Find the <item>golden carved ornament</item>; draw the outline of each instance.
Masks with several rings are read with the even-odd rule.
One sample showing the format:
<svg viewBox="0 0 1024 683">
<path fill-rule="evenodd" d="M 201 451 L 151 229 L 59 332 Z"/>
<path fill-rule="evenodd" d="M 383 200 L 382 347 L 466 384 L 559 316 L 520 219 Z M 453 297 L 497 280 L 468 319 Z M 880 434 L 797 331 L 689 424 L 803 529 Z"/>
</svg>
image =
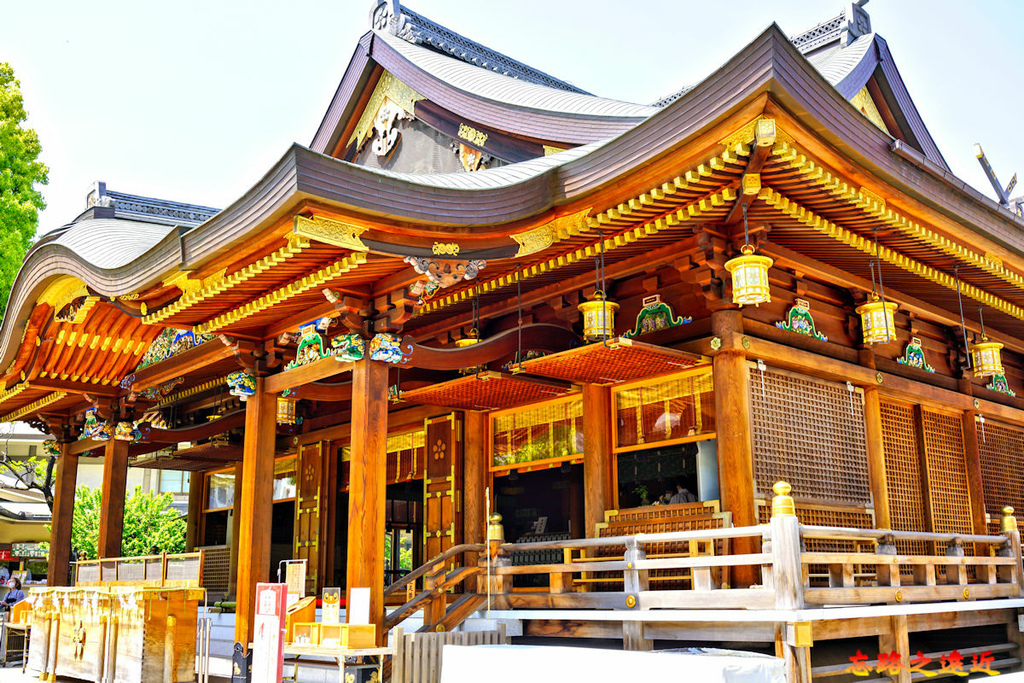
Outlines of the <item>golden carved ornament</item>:
<svg viewBox="0 0 1024 683">
<path fill-rule="evenodd" d="M 389 72 L 385 71 L 381 76 L 347 144 L 351 145 L 355 140 L 357 147 L 362 147 L 367 136 L 372 133 L 378 112 L 384 105 L 386 100 L 398 106 L 408 114 L 414 117 L 414 108 L 416 102 L 425 98 Z"/>
<path fill-rule="evenodd" d="M 302 216 L 295 216 L 293 232 L 297 235 L 342 248 L 367 253 L 368 249 L 359 236 L 365 232 L 366 228 L 319 216 L 308 217 Z"/>
<path fill-rule="evenodd" d="M 75 299 L 84 296 L 88 296 L 88 291 L 85 283 L 71 276 L 64 276 L 49 284 L 37 300 L 37 304 L 48 304 L 53 308 L 55 313 L 61 310 Z"/>
<path fill-rule="evenodd" d="M 457 134 L 459 138 L 463 139 L 477 146 L 482 146 L 486 145 L 488 135 L 464 123 L 461 123 Z"/>
<path fill-rule="evenodd" d="M 516 258 L 539 252 L 562 240 L 579 234 L 588 229 L 587 218 L 593 209 L 589 207 L 576 212 L 556 218 L 544 225 L 526 232 L 510 235 L 520 246 Z"/>
<path fill-rule="evenodd" d="M 461 248 L 458 244 L 453 242 L 447 243 L 434 242 L 432 246 L 432 252 L 436 255 L 446 255 L 457 256 L 460 252 Z"/>
<path fill-rule="evenodd" d="M 556 147 L 547 145 L 543 145 L 544 156 L 549 156 L 560 152 L 565 151 L 565 148 Z"/>
<path fill-rule="evenodd" d="M 793 138 L 776 125 L 773 119 L 760 116 L 755 119 L 720 141 L 727 149 L 732 149 L 737 145 L 746 145 L 756 140 L 767 141 L 769 137 L 769 125 L 774 126 L 774 136 L 773 141 L 778 140 L 789 142 L 794 142 Z M 771 121 L 771 124 L 761 122 L 764 121 Z"/>
<path fill-rule="evenodd" d="M 873 99 L 865 86 L 856 94 L 851 98 L 850 103 L 856 108 L 874 125 L 884 132 L 889 133 L 882 117 Z"/>
</svg>

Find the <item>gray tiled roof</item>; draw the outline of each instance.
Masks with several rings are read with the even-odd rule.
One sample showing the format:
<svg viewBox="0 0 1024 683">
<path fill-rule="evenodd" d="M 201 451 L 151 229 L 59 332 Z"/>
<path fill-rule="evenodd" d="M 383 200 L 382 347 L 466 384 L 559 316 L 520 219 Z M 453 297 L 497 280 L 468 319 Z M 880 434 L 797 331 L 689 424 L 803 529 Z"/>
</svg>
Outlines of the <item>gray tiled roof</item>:
<svg viewBox="0 0 1024 683">
<path fill-rule="evenodd" d="M 115 218 L 86 218 L 63 228 L 55 239 L 47 240 L 46 244 L 64 246 L 99 269 L 113 269 L 127 265 L 145 253 L 170 233 L 177 229 L 175 225 L 145 222 Z"/>
<path fill-rule="evenodd" d="M 452 86 L 468 93 L 514 106 L 560 113 L 594 116 L 644 118 L 658 112 L 657 108 L 598 97 L 578 92 L 570 92 L 496 73 L 441 54 L 403 40 L 384 31 L 375 31 L 376 36 L 417 67 Z"/>
<path fill-rule="evenodd" d="M 402 6 L 397 0 L 379 2 L 371 17 L 374 29 L 386 31 L 412 44 L 422 45 L 462 61 L 498 74 L 568 92 L 588 94 L 581 89 L 480 44 Z"/>
</svg>

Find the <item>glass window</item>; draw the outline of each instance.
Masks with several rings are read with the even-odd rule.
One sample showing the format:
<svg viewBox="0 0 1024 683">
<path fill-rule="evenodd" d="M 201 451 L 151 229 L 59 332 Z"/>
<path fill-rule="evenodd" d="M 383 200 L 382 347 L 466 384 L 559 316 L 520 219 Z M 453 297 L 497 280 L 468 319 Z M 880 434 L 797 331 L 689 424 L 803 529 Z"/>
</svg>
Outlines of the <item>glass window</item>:
<svg viewBox="0 0 1024 683">
<path fill-rule="evenodd" d="M 233 471 L 228 471 L 210 474 L 208 478 L 208 494 L 207 509 L 217 509 L 233 507 L 235 487 L 235 476 Z"/>
<path fill-rule="evenodd" d="M 546 403 L 531 409 L 510 411 L 493 416 L 492 466 L 496 468 L 522 463 L 581 454 L 583 450 L 583 415 L 582 398 L 576 397 L 569 400 Z"/>
<path fill-rule="evenodd" d="M 188 472 L 169 470 L 161 470 L 160 475 L 159 492 L 177 494 L 188 493 L 190 477 Z"/>
<path fill-rule="evenodd" d="M 275 501 L 293 498 L 297 495 L 296 459 L 293 457 L 275 461 L 275 476 L 273 484 L 273 500 Z"/>
</svg>

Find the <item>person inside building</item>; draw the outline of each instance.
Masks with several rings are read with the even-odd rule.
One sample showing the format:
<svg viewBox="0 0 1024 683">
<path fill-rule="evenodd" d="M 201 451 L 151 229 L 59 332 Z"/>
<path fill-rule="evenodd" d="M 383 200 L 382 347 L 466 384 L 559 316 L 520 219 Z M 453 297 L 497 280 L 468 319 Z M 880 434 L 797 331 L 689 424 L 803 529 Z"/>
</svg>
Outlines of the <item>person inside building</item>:
<svg viewBox="0 0 1024 683">
<path fill-rule="evenodd" d="M 677 489 L 676 493 L 670 498 L 670 504 L 692 503 L 696 501 L 696 497 L 686 488 L 681 483 L 677 483 L 676 487 Z"/>
<path fill-rule="evenodd" d="M 10 577 L 10 572 L 6 564 L 0 564 L 0 583 L 5 584 Z"/>
<path fill-rule="evenodd" d="M 12 577 L 6 582 L 9 589 L 3 600 L 3 604 L 9 608 L 11 606 L 25 599 L 25 594 L 22 589 L 20 580 L 16 577 Z"/>
</svg>

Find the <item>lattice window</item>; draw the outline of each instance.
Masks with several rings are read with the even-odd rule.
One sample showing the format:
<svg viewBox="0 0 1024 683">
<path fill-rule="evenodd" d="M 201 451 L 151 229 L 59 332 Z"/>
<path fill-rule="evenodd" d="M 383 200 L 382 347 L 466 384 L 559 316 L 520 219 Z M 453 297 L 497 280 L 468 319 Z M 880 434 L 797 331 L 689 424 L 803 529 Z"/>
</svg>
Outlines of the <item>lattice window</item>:
<svg viewBox="0 0 1024 683">
<path fill-rule="evenodd" d="M 867 505 L 870 500 L 864 426 L 863 396 L 859 390 L 851 392 L 846 385 L 775 372 L 761 372 L 751 369 L 752 424 L 754 436 L 755 480 L 760 495 L 771 496 L 771 485 L 783 479 L 792 485 L 795 497 Z"/>
<path fill-rule="evenodd" d="M 921 456 L 918 444 L 914 407 L 881 400 L 880 405 L 887 485 L 891 524 L 894 529 L 908 531 L 926 531 L 926 524 L 921 472 Z M 900 552 L 920 554 L 925 551 L 925 543 L 900 541 L 897 545 Z"/>
<path fill-rule="evenodd" d="M 616 435 L 616 446 L 620 448 L 641 445 L 652 445 L 665 441 L 714 432 L 715 428 L 712 374 L 710 370 L 704 374 L 673 379 L 651 386 L 640 386 L 616 391 L 614 397 L 617 424 Z"/>
<path fill-rule="evenodd" d="M 497 467 L 580 454 L 583 450 L 583 409 L 582 398 L 576 397 L 568 400 L 558 400 L 525 410 L 513 410 L 492 416 L 492 439 L 493 466 Z"/>
<path fill-rule="evenodd" d="M 979 446 L 986 510 L 993 518 L 1000 514 L 1003 506 L 1010 505 L 1017 510 L 1024 510 L 1024 429 L 994 422 L 986 421 L 983 426 L 979 426 Z M 998 517 L 995 525 L 998 530 Z"/>
<path fill-rule="evenodd" d="M 933 531 L 941 533 L 971 533 L 973 528 L 963 443 L 962 424 L 960 416 L 924 410 L 923 414 L 925 447 L 927 454 L 928 480 L 931 504 Z"/>
</svg>

